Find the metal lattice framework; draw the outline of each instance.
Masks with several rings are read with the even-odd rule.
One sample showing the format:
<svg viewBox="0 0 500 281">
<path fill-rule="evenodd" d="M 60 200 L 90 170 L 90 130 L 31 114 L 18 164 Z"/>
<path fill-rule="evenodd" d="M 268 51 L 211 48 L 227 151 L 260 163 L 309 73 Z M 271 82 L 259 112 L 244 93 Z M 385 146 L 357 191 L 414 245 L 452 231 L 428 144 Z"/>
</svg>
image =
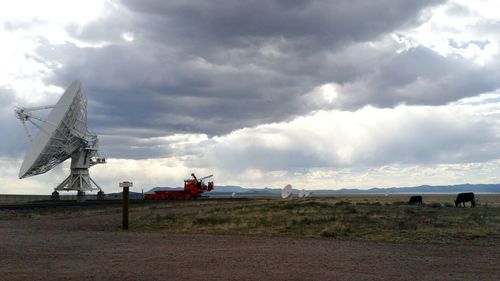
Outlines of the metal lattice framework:
<svg viewBox="0 0 500 281">
<path fill-rule="evenodd" d="M 83 92 L 79 81 L 75 81 L 66 91 L 55 106 L 48 106 L 32 108 L 16 108 L 16 116 L 21 120 L 32 143 L 31 149 L 27 154 L 20 170 L 19 177 L 23 178 L 41 174 L 46 172 L 71 157 L 71 173 L 62 183 L 57 186 L 55 190 L 75 190 L 83 192 L 89 190 L 93 190 L 92 183 L 99 189 L 101 188 L 89 177 L 88 168 L 94 164 L 105 163 L 105 159 L 98 156 L 98 140 L 96 135 L 90 132 L 87 127 L 87 99 Z M 33 115 L 33 111 L 52 108 L 52 110 L 45 120 Z M 37 135 L 33 140 L 26 126 L 27 121 L 40 129 Z M 41 121 L 41 125 L 35 121 Z"/>
</svg>

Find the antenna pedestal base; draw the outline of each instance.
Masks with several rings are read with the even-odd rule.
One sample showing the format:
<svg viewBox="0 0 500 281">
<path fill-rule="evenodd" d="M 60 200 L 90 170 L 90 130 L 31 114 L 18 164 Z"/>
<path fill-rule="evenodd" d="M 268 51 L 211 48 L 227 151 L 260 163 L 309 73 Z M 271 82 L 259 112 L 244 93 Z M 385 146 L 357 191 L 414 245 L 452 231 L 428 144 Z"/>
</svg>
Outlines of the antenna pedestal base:
<svg viewBox="0 0 500 281">
<path fill-rule="evenodd" d="M 103 191 L 101 189 L 97 194 L 97 200 L 105 200 L 105 195 Z"/>
<path fill-rule="evenodd" d="M 85 202 L 85 192 L 83 191 L 78 191 L 77 194 L 77 202 Z"/>
<path fill-rule="evenodd" d="M 60 184 L 56 187 L 54 192 L 61 191 L 78 191 L 77 197 L 77 201 L 85 201 L 85 191 L 92 191 L 97 189 L 102 192 L 102 197 L 104 197 L 104 193 L 103 193 L 101 188 L 90 178 L 88 168 L 71 168 L 71 174 Z"/>
<path fill-rule="evenodd" d="M 56 187 L 56 191 L 62 190 L 69 191 L 91 191 L 92 189 L 88 168 L 87 169 L 71 168 L 71 172 L 69 176 L 60 184 Z"/>
<path fill-rule="evenodd" d="M 51 194 L 51 200 L 57 200 L 55 201 L 59 200 L 59 192 L 55 191 Z"/>
</svg>

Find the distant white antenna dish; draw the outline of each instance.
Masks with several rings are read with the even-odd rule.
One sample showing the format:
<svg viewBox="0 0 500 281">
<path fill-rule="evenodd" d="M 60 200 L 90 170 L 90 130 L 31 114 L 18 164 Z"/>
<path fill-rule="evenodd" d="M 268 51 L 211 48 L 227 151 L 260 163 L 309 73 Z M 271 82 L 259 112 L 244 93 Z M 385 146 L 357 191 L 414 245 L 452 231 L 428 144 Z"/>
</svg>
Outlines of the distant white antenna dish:
<svg viewBox="0 0 500 281">
<path fill-rule="evenodd" d="M 231 196 L 233 198 L 237 197 L 236 196 L 236 193 L 233 192 Z"/>
<path fill-rule="evenodd" d="M 303 189 L 299 191 L 299 198 L 303 198 L 308 197 L 310 196 L 311 192 L 304 189 Z"/>
<path fill-rule="evenodd" d="M 292 186 L 289 184 L 288 184 L 282 189 L 281 196 L 283 199 L 287 199 L 292 197 Z"/>
<path fill-rule="evenodd" d="M 32 143 L 31 147 L 22 164 L 19 174 L 20 179 L 44 173 L 71 157 L 71 173 L 63 182 L 56 187 L 53 196 L 58 196 L 58 191 L 64 190 L 68 191 L 73 190 L 78 191 L 78 195 L 83 198 L 85 191 L 100 190 L 100 194 L 104 195 L 100 187 L 89 177 L 89 167 L 106 162 L 105 158 L 99 157 L 98 152 L 98 140 L 96 135 L 88 131 L 87 124 L 87 99 L 82 90 L 80 81 L 74 81 L 61 97 L 56 105 L 28 108 L 17 108 L 14 112 L 25 128 Z M 39 129 L 38 135 L 32 140 L 25 122 L 29 122 Z M 43 120 L 33 114 L 33 111 L 52 108 L 47 118 Z M 41 126 L 37 121 L 42 122 Z M 96 186 L 94 189 L 92 184 Z"/>
</svg>

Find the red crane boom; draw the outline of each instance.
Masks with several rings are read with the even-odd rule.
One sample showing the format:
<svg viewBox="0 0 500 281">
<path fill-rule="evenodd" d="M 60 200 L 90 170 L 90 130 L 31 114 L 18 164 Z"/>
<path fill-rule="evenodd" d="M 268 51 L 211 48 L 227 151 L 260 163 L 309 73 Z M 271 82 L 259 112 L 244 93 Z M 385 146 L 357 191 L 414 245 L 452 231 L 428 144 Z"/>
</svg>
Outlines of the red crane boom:
<svg viewBox="0 0 500 281">
<path fill-rule="evenodd" d="M 214 187 L 213 179 L 206 182 L 205 184 L 205 180 L 209 179 L 214 176 L 211 175 L 198 179 L 193 172 L 192 175 L 191 173 L 192 179 L 188 179 L 184 180 L 184 190 L 158 190 L 153 193 L 145 194 L 145 199 L 156 200 L 164 200 L 187 199 L 195 199 L 201 196 L 203 192 L 207 191 L 207 192 L 211 191 Z"/>
</svg>

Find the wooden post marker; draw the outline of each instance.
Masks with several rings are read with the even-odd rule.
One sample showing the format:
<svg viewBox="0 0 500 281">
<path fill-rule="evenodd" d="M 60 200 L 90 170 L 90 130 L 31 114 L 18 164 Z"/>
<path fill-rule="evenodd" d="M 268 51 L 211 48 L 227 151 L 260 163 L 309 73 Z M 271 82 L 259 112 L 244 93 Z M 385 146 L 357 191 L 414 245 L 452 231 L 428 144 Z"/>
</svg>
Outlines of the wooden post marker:
<svg viewBox="0 0 500 281">
<path fill-rule="evenodd" d="M 119 187 L 123 187 L 123 206 L 122 225 L 122 229 L 124 230 L 128 230 L 128 226 L 129 204 L 129 187 L 133 187 L 133 182 L 125 181 L 120 183 L 119 182 Z"/>
</svg>

